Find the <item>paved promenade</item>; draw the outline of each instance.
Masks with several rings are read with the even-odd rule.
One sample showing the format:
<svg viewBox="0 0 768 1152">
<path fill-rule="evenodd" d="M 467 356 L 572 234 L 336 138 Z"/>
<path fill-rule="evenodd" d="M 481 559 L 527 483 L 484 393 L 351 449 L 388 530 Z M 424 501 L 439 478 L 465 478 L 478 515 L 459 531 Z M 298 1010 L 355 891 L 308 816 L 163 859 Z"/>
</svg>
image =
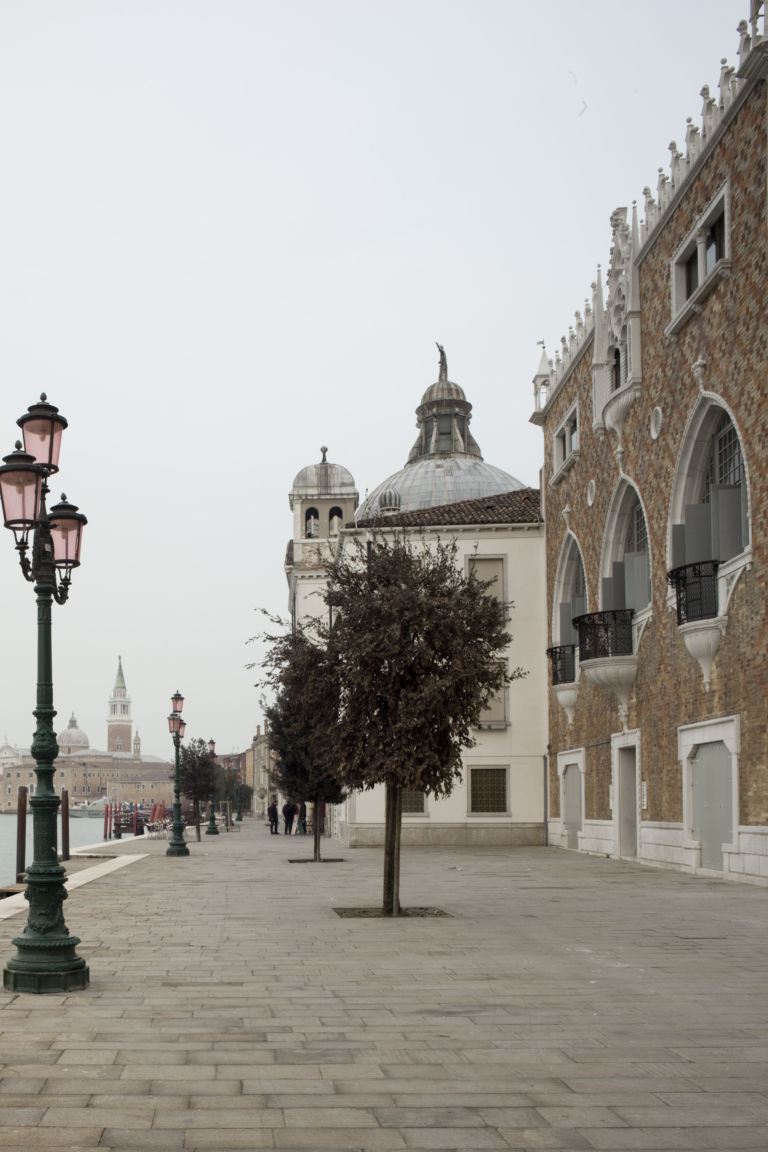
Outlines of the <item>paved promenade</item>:
<svg viewBox="0 0 768 1152">
<path fill-rule="evenodd" d="M 324 847 L 346 861 L 318 866 L 288 863 L 312 848 L 308 840 L 271 837 L 251 820 L 238 833 L 191 842 L 189 859 L 165 858 L 166 842 L 137 840 L 109 846 L 122 857 L 147 855 L 75 888 L 64 908 L 90 967 L 91 988 L 65 997 L 0 994 L 0 1149 L 46 1150 L 338 1150 L 429 1149 L 702 1150 L 767 1152 L 768 1139 L 768 891 L 547 849 L 404 850 L 403 904 L 440 906 L 451 918 L 383 920 L 338 918 L 333 908 L 379 904 L 381 852 Z M 26 914 L 0 918 L 0 953 L 5 961 Z"/>
</svg>

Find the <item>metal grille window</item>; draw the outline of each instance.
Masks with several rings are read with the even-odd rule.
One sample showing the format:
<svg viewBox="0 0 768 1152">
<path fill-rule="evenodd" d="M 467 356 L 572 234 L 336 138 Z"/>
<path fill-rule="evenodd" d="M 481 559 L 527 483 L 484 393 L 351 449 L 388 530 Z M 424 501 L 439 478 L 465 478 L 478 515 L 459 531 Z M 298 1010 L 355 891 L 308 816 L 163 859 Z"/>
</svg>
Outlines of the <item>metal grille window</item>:
<svg viewBox="0 0 768 1152">
<path fill-rule="evenodd" d="M 423 815 L 425 811 L 425 794 L 419 790 L 403 789 L 402 796 L 402 813 Z"/>
<path fill-rule="evenodd" d="M 633 553 L 648 552 L 648 542 L 646 521 L 641 504 L 637 499 L 629 513 L 625 551 Z"/>
<path fill-rule="evenodd" d="M 712 449 L 702 494 L 702 503 L 711 503 L 711 490 L 714 485 L 741 487 L 743 475 L 743 461 L 740 440 L 731 420 L 727 419 L 713 438 Z"/>
<path fill-rule="evenodd" d="M 471 768 L 470 779 L 470 811 L 474 813 L 507 813 L 507 771 L 505 767 L 497 767 L 479 768 Z"/>
</svg>

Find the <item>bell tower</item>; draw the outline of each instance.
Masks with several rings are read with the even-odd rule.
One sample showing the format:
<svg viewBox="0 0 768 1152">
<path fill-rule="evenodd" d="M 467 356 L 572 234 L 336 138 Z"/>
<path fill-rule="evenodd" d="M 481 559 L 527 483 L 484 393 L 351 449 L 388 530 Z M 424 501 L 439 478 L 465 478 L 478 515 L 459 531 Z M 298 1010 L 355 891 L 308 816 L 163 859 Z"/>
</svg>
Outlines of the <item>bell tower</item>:
<svg viewBox="0 0 768 1152">
<path fill-rule="evenodd" d="M 108 732 L 107 749 L 109 753 L 130 757 L 132 753 L 132 732 L 131 699 L 127 693 L 120 655 L 118 661 L 118 669 L 113 690 L 109 699 L 107 724 Z"/>
</svg>

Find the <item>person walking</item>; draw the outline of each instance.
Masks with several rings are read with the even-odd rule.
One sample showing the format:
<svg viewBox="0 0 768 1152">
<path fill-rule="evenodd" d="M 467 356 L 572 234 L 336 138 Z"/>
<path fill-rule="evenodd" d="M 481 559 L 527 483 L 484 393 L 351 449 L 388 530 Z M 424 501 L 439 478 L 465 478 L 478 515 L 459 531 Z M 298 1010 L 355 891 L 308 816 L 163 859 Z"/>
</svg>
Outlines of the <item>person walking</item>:
<svg viewBox="0 0 768 1152">
<path fill-rule="evenodd" d="M 284 823 L 285 835 L 290 836 L 292 833 L 293 825 L 297 810 L 296 807 L 291 800 L 288 800 L 283 807 L 282 812 L 284 819 Z"/>
<path fill-rule="evenodd" d="M 297 832 L 300 835 L 306 835 L 307 831 L 306 821 L 307 819 L 307 809 L 305 801 L 301 800 L 298 807 Z"/>
<path fill-rule="evenodd" d="M 270 833 L 275 835 L 279 834 L 279 830 L 278 825 L 279 821 L 277 804 L 274 798 L 273 798 L 270 803 L 267 810 L 270 828 Z"/>
</svg>

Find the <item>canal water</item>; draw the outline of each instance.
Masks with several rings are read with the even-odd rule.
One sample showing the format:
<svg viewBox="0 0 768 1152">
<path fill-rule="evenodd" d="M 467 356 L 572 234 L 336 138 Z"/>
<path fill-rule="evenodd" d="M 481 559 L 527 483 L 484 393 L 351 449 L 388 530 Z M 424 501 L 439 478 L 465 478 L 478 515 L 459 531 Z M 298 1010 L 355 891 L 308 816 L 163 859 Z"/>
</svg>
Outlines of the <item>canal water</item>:
<svg viewBox="0 0 768 1152">
<path fill-rule="evenodd" d="M 17 814 L 0 813 L 0 885 L 15 883 L 17 821 Z M 92 845 L 104 847 L 103 832 L 104 825 L 103 815 L 98 818 L 88 817 L 70 819 L 70 851 Z M 26 850 L 26 865 L 31 864 L 33 857 L 32 813 L 27 815 Z M 60 852 L 61 846 L 61 830 L 60 818 L 57 822 L 58 846 Z"/>
</svg>

